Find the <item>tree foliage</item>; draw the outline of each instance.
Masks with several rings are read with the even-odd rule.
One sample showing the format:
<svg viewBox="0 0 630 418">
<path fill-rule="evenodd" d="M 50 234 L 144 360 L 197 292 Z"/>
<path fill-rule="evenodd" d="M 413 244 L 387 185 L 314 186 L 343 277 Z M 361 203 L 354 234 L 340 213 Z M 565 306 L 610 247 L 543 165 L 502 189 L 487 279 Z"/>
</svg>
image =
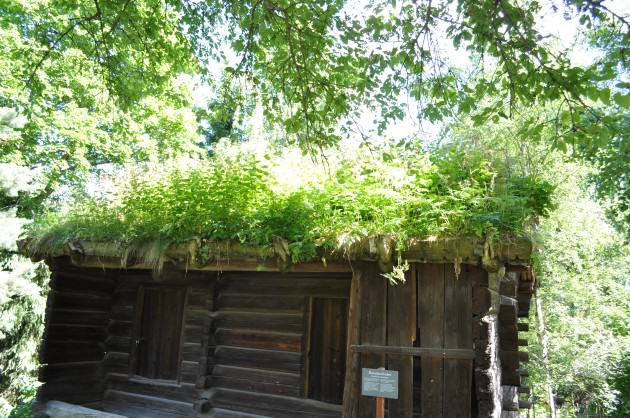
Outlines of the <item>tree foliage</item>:
<svg viewBox="0 0 630 418">
<path fill-rule="evenodd" d="M 17 85 L 26 82 L 27 96 L 32 100 L 45 92 L 60 63 L 72 61 L 72 71 L 89 71 L 91 82 L 81 82 L 89 92 L 90 84 L 104 84 L 119 105 L 128 110 L 148 96 L 160 97 L 171 90 L 172 74 L 206 72 L 220 57 L 227 43 L 238 58 L 227 70 L 234 76 L 248 79 L 266 106 L 268 118 L 281 121 L 291 138 L 306 149 L 316 149 L 339 141 L 338 124 L 349 120 L 367 106 L 379 111 L 381 127 L 404 116 L 408 99 L 419 104 L 419 117 L 437 121 L 456 112 L 474 113 L 480 121 L 509 114 L 516 104 L 558 101 L 563 105 L 555 121 L 563 128 L 564 141 L 585 142 L 595 130 L 605 140 L 615 123 L 593 104 L 593 100 L 628 107 L 627 86 L 609 87 L 605 82 L 616 78 L 613 63 L 621 56 L 628 39 L 628 22 L 608 9 L 602 2 L 566 1 L 567 12 L 580 15 L 580 23 L 591 30 L 607 27 L 618 41 L 604 58 L 586 69 L 573 64 L 545 38 L 536 21 L 543 7 L 537 2 L 459 0 L 454 4 L 444 1 L 399 2 L 390 0 L 369 1 L 360 5 L 340 0 L 295 1 L 273 0 L 196 2 L 187 0 L 93 1 L 42 0 L 25 3 L 14 0 L 2 3 L 3 19 L 14 31 L 12 56 L 22 59 L 25 52 L 34 63 L 19 67 Z M 452 47 L 475 55 L 495 68 L 489 77 L 464 78 L 441 53 L 445 37 Z M 588 131 L 582 119 L 588 116 L 596 118 Z"/>
</svg>

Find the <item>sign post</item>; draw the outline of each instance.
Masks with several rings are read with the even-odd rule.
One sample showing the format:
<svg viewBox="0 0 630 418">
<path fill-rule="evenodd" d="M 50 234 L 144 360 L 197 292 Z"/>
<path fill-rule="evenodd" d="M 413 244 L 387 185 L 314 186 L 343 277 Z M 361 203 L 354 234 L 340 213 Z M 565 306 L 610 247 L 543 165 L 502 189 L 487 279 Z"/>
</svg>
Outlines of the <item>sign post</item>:
<svg viewBox="0 0 630 418">
<path fill-rule="evenodd" d="M 390 370 L 385 370 L 384 368 L 374 369 L 362 368 L 362 396 L 376 397 L 376 418 L 384 418 L 384 399 L 398 399 L 398 371 Z"/>
</svg>

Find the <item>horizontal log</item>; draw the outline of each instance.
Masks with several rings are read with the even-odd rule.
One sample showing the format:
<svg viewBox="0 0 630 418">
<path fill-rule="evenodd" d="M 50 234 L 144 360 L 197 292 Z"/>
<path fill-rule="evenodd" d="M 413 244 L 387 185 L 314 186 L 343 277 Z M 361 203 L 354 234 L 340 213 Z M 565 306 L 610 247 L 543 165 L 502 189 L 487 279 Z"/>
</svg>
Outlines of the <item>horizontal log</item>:
<svg viewBox="0 0 630 418">
<path fill-rule="evenodd" d="M 217 364 L 244 367 L 255 367 L 270 370 L 294 372 L 300 371 L 302 367 L 302 357 L 301 353 L 297 353 L 281 351 L 220 346 L 217 346 L 214 353 L 214 358 Z"/>
<path fill-rule="evenodd" d="M 110 318 L 113 320 L 133 320 L 135 315 L 135 305 L 114 305 L 111 309 Z"/>
<path fill-rule="evenodd" d="M 213 301 L 211 295 L 214 293 L 208 289 L 203 289 L 204 292 L 194 291 L 189 292 L 187 302 L 187 306 L 197 308 L 208 310 L 212 310 L 213 306 Z"/>
<path fill-rule="evenodd" d="M 107 388 L 123 392 L 145 395 L 184 402 L 194 402 L 199 396 L 199 392 L 194 385 L 185 383 L 180 384 L 135 377 L 130 378 L 128 374 L 110 373 L 107 377 Z"/>
<path fill-rule="evenodd" d="M 98 377 L 102 376 L 103 370 L 101 361 L 76 362 L 72 362 L 55 364 L 44 364 L 40 370 L 40 379 L 45 382 L 49 381 L 56 382 L 72 380 L 83 377 L 84 378 L 90 376 Z"/>
<path fill-rule="evenodd" d="M 73 404 L 85 404 L 95 402 L 100 402 L 103 398 L 103 387 L 95 387 L 93 391 L 79 392 L 74 391 L 61 394 L 56 392 L 51 388 L 47 388 L 46 385 L 40 390 L 41 401 L 57 400 Z"/>
<path fill-rule="evenodd" d="M 46 338 L 50 340 L 104 340 L 106 334 L 105 327 L 101 325 L 79 324 L 67 324 L 60 323 L 56 324 L 49 324 Z"/>
<path fill-rule="evenodd" d="M 210 331 L 210 327 L 206 326 L 206 327 L 198 325 L 191 325 L 187 323 L 184 328 L 184 341 L 187 343 L 196 343 L 203 344 L 204 340 L 208 339 Z"/>
<path fill-rule="evenodd" d="M 349 294 L 350 284 L 350 277 L 344 279 L 330 278 L 328 274 L 324 277 L 315 278 L 287 275 L 287 277 L 280 276 L 276 274 L 271 274 L 259 273 L 255 276 L 249 275 L 239 276 L 231 275 L 226 278 L 224 282 L 220 284 L 220 292 L 224 294 L 256 294 L 260 297 L 265 298 L 272 295 L 277 296 L 302 296 L 325 297 L 336 298 L 334 297 L 347 298 Z"/>
<path fill-rule="evenodd" d="M 208 327 L 211 319 L 211 313 L 208 309 L 192 308 L 186 309 L 186 313 L 185 317 L 186 325 L 198 326 L 203 327 Z"/>
<path fill-rule="evenodd" d="M 67 399 L 66 396 L 71 396 L 79 394 L 87 394 L 92 398 L 96 393 L 99 399 L 101 398 L 105 387 L 103 378 L 100 376 L 90 376 L 75 379 L 75 380 L 62 382 L 58 381 L 54 382 L 47 382 L 44 387 L 46 395 L 49 397 L 56 397 L 59 399 Z"/>
<path fill-rule="evenodd" d="M 302 389 L 301 385 L 296 386 L 258 382 L 259 381 L 248 379 L 241 379 L 225 376 L 216 376 L 212 375 L 212 383 L 213 387 L 218 387 L 258 393 L 281 395 L 299 398 L 302 394 Z"/>
<path fill-rule="evenodd" d="M 217 328 L 215 332 L 215 340 L 217 345 L 238 346 L 238 347 L 255 348 L 296 352 L 300 352 L 302 343 L 302 333 L 260 331 L 257 329 L 253 330 L 241 329 Z"/>
<path fill-rule="evenodd" d="M 205 354 L 202 351 L 202 343 L 184 342 L 182 349 L 182 359 L 188 361 L 198 360 L 200 358 Z"/>
<path fill-rule="evenodd" d="M 115 403 L 122 405 L 139 406 L 151 410 L 166 412 L 188 416 L 193 415 L 192 403 L 165 399 L 160 397 L 144 395 L 114 390 L 107 390 L 105 393 L 104 402 L 109 403 Z"/>
<path fill-rule="evenodd" d="M 503 411 L 519 411 L 519 409 L 530 409 L 531 407 L 531 402 L 522 400 L 517 401 L 519 402 L 505 401 L 504 400 L 503 407 Z"/>
<path fill-rule="evenodd" d="M 519 393 L 525 394 L 529 394 L 531 390 L 530 389 L 530 388 L 526 386 L 522 386 L 518 388 Z"/>
<path fill-rule="evenodd" d="M 518 370 L 507 370 L 503 369 L 501 375 L 501 384 L 506 385 L 520 387 L 522 383 L 521 380 L 522 376 L 519 374 Z"/>
<path fill-rule="evenodd" d="M 104 353 L 104 346 L 103 342 L 96 341 L 48 340 L 45 345 L 44 363 L 68 363 L 80 361 L 99 361 L 103 359 Z"/>
<path fill-rule="evenodd" d="M 292 313 L 303 312 L 305 300 L 303 296 L 287 296 L 280 298 L 265 298 L 255 294 L 226 294 L 220 293 L 216 300 L 215 309 L 225 311 L 229 310 L 246 311 L 279 312 Z"/>
<path fill-rule="evenodd" d="M 129 354 L 125 352 L 107 352 L 103 361 L 104 366 L 108 372 L 121 373 L 129 373 Z"/>
<path fill-rule="evenodd" d="M 529 331 L 529 324 L 520 322 L 517 324 L 517 328 L 519 332 L 525 332 Z"/>
<path fill-rule="evenodd" d="M 308 418 L 318 418 L 333 417 L 338 418 L 341 414 L 341 406 L 307 399 L 276 395 L 265 394 L 221 388 L 216 388 L 213 392 L 210 398 L 211 404 L 215 407 L 260 414 L 264 416 L 272 416 L 278 418 L 294 418 L 298 416 Z"/>
<path fill-rule="evenodd" d="M 107 327 L 107 332 L 112 335 L 119 336 L 125 336 L 130 337 L 132 332 L 133 326 L 133 321 L 129 320 L 115 320 L 111 319 L 113 320 L 109 320 Z"/>
<path fill-rule="evenodd" d="M 131 348 L 131 344 L 132 340 L 131 337 L 109 335 L 106 340 L 105 344 L 107 351 L 122 352 L 129 352 Z"/>
<path fill-rule="evenodd" d="M 53 308 L 49 318 L 49 323 L 54 324 L 74 324 L 97 325 L 103 325 L 107 324 L 110 314 L 109 310 L 97 310 L 75 309 L 59 309 Z"/>
<path fill-rule="evenodd" d="M 501 362 L 502 368 L 510 370 L 515 370 L 519 368 L 520 363 L 529 362 L 529 353 L 525 352 L 517 351 L 512 351 L 500 350 L 499 355 Z"/>
<path fill-rule="evenodd" d="M 97 292 L 111 293 L 113 291 L 115 284 L 111 277 L 95 273 L 91 270 L 84 270 L 80 272 L 74 272 L 65 269 L 56 272 L 56 276 L 54 286 L 54 290 L 65 291 L 74 291 Z"/>
<path fill-rule="evenodd" d="M 213 315 L 215 327 L 220 328 L 236 329 L 241 328 L 263 331 L 272 331 L 294 333 L 301 333 L 304 326 L 304 318 L 302 313 L 276 313 L 225 311 L 218 311 Z"/>
<path fill-rule="evenodd" d="M 471 349 L 458 349 L 436 348 L 408 347 L 385 346 L 369 345 L 352 345 L 351 349 L 356 352 L 365 353 L 404 355 L 419 357 L 435 357 L 459 359 L 475 359 L 475 351 Z"/>
<path fill-rule="evenodd" d="M 222 365 L 219 364 L 214 367 L 212 375 L 215 377 L 228 377 L 236 379 L 251 380 L 268 384 L 275 384 L 289 386 L 300 386 L 302 383 L 302 378 L 299 372 L 290 373 L 259 369 L 255 368 L 247 368 Z"/>
<path fill-rule="evenodd" d="M 244 245 L 228 242 L 215 242 L 203 244 L 210 247 L 211 259 L 205 264 L 198 259 L 198 243 L 193 241 L 171 246 L 164 255 L 176 261 L 177 265 L 168 267 L 190 270 L 206 270 L 223 271 L 241 269 L 255 271 L 261 267 L 279 270 L 282 266 L 276 261 L 277 256 L 271 249 Z M 464 263 L 478 264 L 484 254 L 484 240 L 476 237 L 460 237 L 456 238 L 424 239 L 413 239 L 406 242 L 402 257 L 410 261 L 429 262 L 437 262 L 452 261 L 453 254 L 457 254 Z M 123 263 L 120 246 L 116 243 L 81 241 L 69 246 L 65 246 L 40 253 L 33 252 L 29 254 L 33 260 L 39 261 L 47 257 L 66 260 L 70 260 L 73 264 L 85 267 L 120 269 Z M 350 266 L 345 260 L 349 255 L 351 259 L 364 260 L 380 260 L 385 263 L 392 258 L 393 241 L 389 236 L 365 238 L 343 252 L 332 253 L 322 250 L 320 255 L 328 259 L 328 263 L 316 262 L 309 266 L 313 271 L 324 270 L 330 271 L 334 268 L 345 268 L 350 272 Z M 532 245 L 531 240 L 518 238 L 501 242 L 493 245 L 493 255 L 501 261 L 515 265 L 527 263 L 531 257 Z M 129 258 L 126 268 L 151 270 L 152 266 L 144 264 L 140 261 Z M 22 251 L 28 252 L 28 242 L 22 242 Z M 288 268 L 302 268 L 306 263 L 302 263 Z"/>
<path fill-rule="evenodd" d="M 54 299 L 56 308 L 77 309 L 110 309 L 111 305 L 111 294 L 104 292 L 69 291 L 65 290 L 51 290 Z"/>
<path fill-rule="evenodd" d="M 131 288 L 122 288 L 118 287 L 112 296 L 112 304 L 116 306 L 120 305 L 124 306 L 135 305 L 137 301 L 137 287 Z"/>
</svg>

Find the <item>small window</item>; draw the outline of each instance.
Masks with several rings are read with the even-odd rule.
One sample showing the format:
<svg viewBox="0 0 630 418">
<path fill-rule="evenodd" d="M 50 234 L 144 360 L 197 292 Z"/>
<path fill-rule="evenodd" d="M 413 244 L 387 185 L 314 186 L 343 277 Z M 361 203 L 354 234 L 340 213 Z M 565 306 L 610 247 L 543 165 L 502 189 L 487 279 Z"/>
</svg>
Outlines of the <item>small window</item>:
<svg viewBox="0 0 630 418">
<path fill-rule="evenodd" d="M 335 404 L 342 404 L 345 373 L 348 300 L 344 299 L 312 298 L 311 329 L 308 374 L 308 398 Z"/>
<path fill-rule="evenodd" d="M 140 289 L 139 299 L 141 312 L 138 319 L 136 345 L 136 357 L 134 374 L 145 378 L 165 380 L 177 380 L 179 364 L 180 342 L 185 293 L 185 289 L 169 287 L 147 287 Z"/>
</svg>

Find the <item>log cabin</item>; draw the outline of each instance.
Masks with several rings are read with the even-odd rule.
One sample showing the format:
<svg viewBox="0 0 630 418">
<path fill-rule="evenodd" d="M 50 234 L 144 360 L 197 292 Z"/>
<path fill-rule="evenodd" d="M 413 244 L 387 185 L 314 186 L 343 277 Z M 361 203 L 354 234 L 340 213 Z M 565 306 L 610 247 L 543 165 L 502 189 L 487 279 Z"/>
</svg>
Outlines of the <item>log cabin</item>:
<svg viewBox="0 0 630 418">
<path fill-rule="evenodd" d="M 51 273 L 41 353 L 40 388 L 34 409 L 39 416 L 55 416 L 58 405 L 76 405 L 107 416 L 146 417 L 278 417 L 315 417 L 376 418 L 376 398 L 362 395 L 361 370 L 381 368 L 398 371 L 398 395 L 384 402 L 385 416 L 392 418 L 486 417 L 515 418 L 527 404 L 527 342 L 519 333 L 528 330 L 527 317 L 536 281 L 529 264 L 533 244 L 525 239 L 514 239 L 492 244 L 473 236 L 438 240 L 412 240 L 397 258 L 408 262 L 401 281 L 391 285 L 382 272 L 391 271 L 395 257 L 381 238 L 369 239 L 345 254 L 327 254 L 322 261 L 289 265 L 279 252 L 215 242 L 206 257 L 199 257 L 199 244 L 171 247 L 161 256 L 157 267 L 140 258 L 121 256 L 114 243 L 75 242 L 53 251 L 29 254 L 34 260 L 45 260 Z"/>
</svg>

